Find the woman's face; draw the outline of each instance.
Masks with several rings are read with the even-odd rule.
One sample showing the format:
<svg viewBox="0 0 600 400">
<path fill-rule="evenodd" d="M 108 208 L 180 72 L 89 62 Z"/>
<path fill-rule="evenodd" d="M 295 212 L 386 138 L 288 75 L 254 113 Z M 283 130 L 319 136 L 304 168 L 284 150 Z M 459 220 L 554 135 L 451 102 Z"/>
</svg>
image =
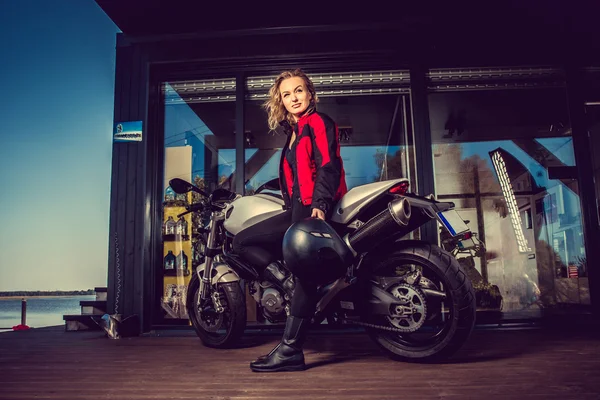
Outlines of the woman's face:
<svg viewBox="0 0 600 400">
<path fill-rule="evenodd" d="M 292 77 L 283 80 L 279 87 L 280 94 L 284 105 L 287 111 L 292 114 L 296 122 L 309 107 L 312 97 L 306 87 L 304 80 L 300 77 Z"/>
</svg>

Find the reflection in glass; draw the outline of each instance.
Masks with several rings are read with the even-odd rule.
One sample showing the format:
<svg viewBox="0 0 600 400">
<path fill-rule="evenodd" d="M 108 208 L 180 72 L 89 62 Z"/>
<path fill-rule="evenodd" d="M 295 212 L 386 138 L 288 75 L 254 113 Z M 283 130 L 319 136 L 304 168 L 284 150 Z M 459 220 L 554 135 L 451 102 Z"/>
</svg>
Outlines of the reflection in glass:
<svg viewBox="0 0 600 400">
<path fill-rule="evenodd" d="M 515 196 L 504 158 L 507 156 L 505 153 L 503 157 L 501 148 L 491 152 L 491 156 L 495 170 L 497 176 L 501 186 L 504 201 L 507 206 L 513 227 L 519 250 L 522 253 L 530 252 L 531 250 L 523 233 L 523 225 Z"/>
<path fill-rule="evenodd" d="M 187 319 L 186 302 L 186 289 L 193 272 L 202 262 L 205 242 L 203 229 L 207 224 L 207 214 L 200 212 L 179 217 L 187 205 L 201 200 L 200 195 L 195 193 L 175 194 L 169 186 L 169 179 L 180 178 L 192 183 L 209 193 L 219 185 L 234 185 L 235 151 L 227 152 L 235 146 L 234 134 L 235 123 L 235 79 L 175 82 L 168 82 L 163 84 L 164 122 L 164 151 L 163 252 L 163 284 L 161 300 L 162 316 L 167 319 Z"/>
<path fill-rule="evenodd" d="M 322 96 L 318 105 L 318 110 L 328 115 L 338 124 L 341 153 L 346 173 L 346 181 L 349 188 L 378 181 L 404 177 L 410 178 L 414 171 L 410 166 L 413 161 L 412 148 L 408 141 L 404 123 L 406 100 L 403 95 L 383 95 L 343 96 Z M 283 133 L 270 132 L 266 124 L 266 113 L 261 108 L 261 101 L 246 101 L 246 191 L 251 192 L 267 181 L 278 177 L 278 173 L 281 151 L 286 139 Z"/>
<path fill-rule="evenodd" d="M 471 273 L 477 293 L 479 310 L 491 308 L 481 299 L 490 298 L 498 287 L 502 300 L 501 311 L 507 316 L 523 317 L 540 315 L 542 309 L 561 304 L 588 304 L 589 300 L 578 186 L 574 175 L 555 179 L 552 174 L 553 167 L 568 171 L 575 163 L 564 92 L 558 89 L 524 91 L 468 92 L 438 93 L 429 96 L 433 143 L 436 193 L 439 198 L 455 201 L 458 211 L 485 245 L 486 253 L 474 257 L 470 264 L 478 273 Z"/>
</svg>

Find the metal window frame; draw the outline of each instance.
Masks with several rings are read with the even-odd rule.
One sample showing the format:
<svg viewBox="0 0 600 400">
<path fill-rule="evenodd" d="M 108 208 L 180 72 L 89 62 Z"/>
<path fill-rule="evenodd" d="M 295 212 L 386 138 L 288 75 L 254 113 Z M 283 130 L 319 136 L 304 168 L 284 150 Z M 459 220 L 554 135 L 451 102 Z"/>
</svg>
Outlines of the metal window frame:
<svg viewBox="0 0 600 400">
<path fill-rule="evenodd" d="M 426 72 L 426 78 L 428 82 L 428 92 L 434 92 L 488 90 L 523 89 L 534 88 L 565 87 L 565 72 L 561 68 L 545 66 L 539 67 L 498 67 L 476 68 L 435 68 Z"/>
<path fill-rule="evenodd" d="M 350 96 L 354 96 L 384 94 L 409 94 L 410 74 L 408 70 L 389 70 L 381 71 L 375 70 L 371 71 L 346 72 L 318 73 L 311 73 L 310 78 L 314 85 L 319 97 Z M 265 100 L 268 96 L 268 91 L 277 77 L 277 75 L 269 75 L 265 76 L 250 76 L 246 78 L 245 83 L 247 100 Z"/>
</svg>

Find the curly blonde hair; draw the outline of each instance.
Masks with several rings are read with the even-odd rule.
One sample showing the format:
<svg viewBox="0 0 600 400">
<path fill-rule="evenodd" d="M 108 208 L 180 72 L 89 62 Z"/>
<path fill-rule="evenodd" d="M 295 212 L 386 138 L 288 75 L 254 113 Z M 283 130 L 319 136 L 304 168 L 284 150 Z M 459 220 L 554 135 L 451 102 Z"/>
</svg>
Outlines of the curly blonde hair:
<svg viewBox="0 0 600 400">
<path fill-rule="evenodd" d="M 316 104 L 318 101 L 318 97 L 315 90 L 313 82 L 310 79 L 300 68 L 297 69 L 284 71 L 280 73 L 271 87 L 268 94 L 269 98 L 263 105 L 268 115 L 268 126 L 273 131 L 278 127 L 282 121 L 287 120 L 291 125 L 295 125 L 295 121 L 292 114 L 287 111 L 283 103 L 279 89 L 281 82 L 286 79 L 294 77 L 299 77 L 303 79 L 306 87 L 311 96 L 311 103 L 305 113 L 310 113 L 316 110 Z"/>
</svg>

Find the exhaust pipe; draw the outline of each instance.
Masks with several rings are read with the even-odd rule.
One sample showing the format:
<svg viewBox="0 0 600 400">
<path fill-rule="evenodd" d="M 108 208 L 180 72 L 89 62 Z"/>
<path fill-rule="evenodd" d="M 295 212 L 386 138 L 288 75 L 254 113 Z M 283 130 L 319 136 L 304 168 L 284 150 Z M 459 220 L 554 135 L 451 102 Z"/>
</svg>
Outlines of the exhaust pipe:
<svg viewBox="0 0 600 400">
<path fill-rule="evenodd" d="M 407 227 L 411 216 L 411 207 L 409 202 L 405 196 L 394 200 L 389 203 L 387 209 L 376 215 L 354 232 L 347 234 L 343 239 L 355 255 L 368 251 L 389 237 L 398 233 L 401 227 Z"/>
</svg>

